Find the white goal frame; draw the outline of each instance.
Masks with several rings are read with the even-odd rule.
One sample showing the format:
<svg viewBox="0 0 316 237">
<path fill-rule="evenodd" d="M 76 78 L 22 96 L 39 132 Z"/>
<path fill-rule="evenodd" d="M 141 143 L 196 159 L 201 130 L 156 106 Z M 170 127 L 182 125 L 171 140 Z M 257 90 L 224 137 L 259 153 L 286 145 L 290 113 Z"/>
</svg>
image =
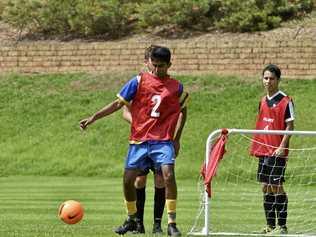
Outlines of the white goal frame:
<svg viewBox="0 0 316 237">
<path fill-rule="evenodd" d="M 193 228 L 186 234 L 189 236 L 207 236 L 211 235 L 218 236 L 262 236 L 262 234 L 240 233 L 234 233 L 220 232 L 212 233 L 210 229 L 210 209 L 209 202 L 210 204 L 210 199 L 207 192 L 205 190 L 204 195 L 204 226 L 200 232 L 193 232 Z M 283 135 L 295 135 L 312 136 L 316 136 L 316 131 L 302 131 L 272 130 L 260 130 L 240 129 L 230 128 L 232 129 L 227 129 L 228 135 L 233 134 L 245 134 L 249 135 L 254 134 L 262 134 Z M 209 155 L 211 151 L 212 143 L 222 132 L 225 129 L 217 129 L 212 132 L 208 137 L 206 142 L 205 159 L 205 164 L 207 168 L 209 160 Z M 307 236 L 303 234 L 296 235 L 290 234 L 284 235 L 277 235 L 279 236 L 296 237 L 303 236 Z M 310 237 L 316 237 L 316 235 L 307 235 Z M 268 236 L 273 236 L 272 234 Z"/>
</svg>

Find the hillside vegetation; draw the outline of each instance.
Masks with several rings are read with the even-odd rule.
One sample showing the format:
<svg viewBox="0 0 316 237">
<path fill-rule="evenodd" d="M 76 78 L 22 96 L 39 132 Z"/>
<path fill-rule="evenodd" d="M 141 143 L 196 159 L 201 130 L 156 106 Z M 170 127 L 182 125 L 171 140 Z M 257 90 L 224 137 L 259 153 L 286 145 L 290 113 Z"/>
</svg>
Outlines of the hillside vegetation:
<svg viewBox="0 0 316 237">
<path fill-rule="evenodd" d="M 248 0 L 244 1 L 234 0 L 182 0 L 178 1 L 170 0 L 135 0 L 131 1 L 119 0 L 97 0 L 93 1 L 71 0 L 1 0 L 0 5 L 0 11 L 1 19 L 22 34 L 32 37 L 50 38 L 57 37 L 64 39 L 82 38 L 107 39 L 119 38 L 141 32 L 153 32 L 166 36 L 175 35 L 182 38 L 187 31 L 207 32 L 219 30 L 227 32 L 246 32 L 265 31 L 279 27 L 283 23 L 295 19 L 301 19 L 307 16 L 312 12 L 314 5 L 314 0 L 297 0 L 293 1 L 283 0 Z"/>
<path fill-rule="evenodd" d="M 94 76 L 83 74 L 73 74 L 69 75 L 9 75 L 0 77 L 0 172 L 1 176 L 12 175 L 83 176 L 97 176 L 120 177 L 123 170 L 124 159 L 128 146 L 128 139 L 129 129 L 127 124 L 122 118 L 120 112 L 98 121 L 84 132 L 79 130 L 79 121 L 93 113 L 114 99 L 121 86 L 132 75 L 112 75 Z M 188 120 L 183 133 L 182 146 L 176 167 L 178 177 L 186 178 L 198 176 L 200 166 L 204 158 L 205 142 L 208 136 L 214 129 L 223 128 L 253 128 L 258 106 L 258 102 L 263 92 L 259 78 L 220 77 L 210 75 L 208 76 L 182 76 L 176 77 L 184 82 L 184 86 L 190 93 L 191 97 L 189 105 Z M 316 102 L 315 94 L 316 80 L 282 80 L 281 85 L 282 90 L 294 97 L 296 112 L 296 130 L 315 130 Z"/>
</svg>

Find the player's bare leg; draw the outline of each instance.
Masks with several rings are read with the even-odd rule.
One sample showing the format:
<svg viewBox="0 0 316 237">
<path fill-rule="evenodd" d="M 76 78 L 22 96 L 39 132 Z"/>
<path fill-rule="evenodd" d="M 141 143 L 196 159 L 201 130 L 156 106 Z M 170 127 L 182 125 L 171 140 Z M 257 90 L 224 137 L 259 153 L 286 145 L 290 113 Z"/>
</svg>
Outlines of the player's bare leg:
<svg viewBox="0 0 316 237">
<path fill-rule="evenodd" d="M 174 170 L 174 165 L 162 165 L 161 167 L 163 175 L 165 185 L 166 189 L 166 202 L 168 217 L 168 236 L 181 236 L 181 232 L 177 229 L 176 224 L 176 208 L 177 192 L 177 188 Z"/>
<path fill-rule="evenodd" d="M 135 231 L 137 226 L 135 221 L 136 217 L 137 208 L 136 207 L 136 192 L 135 188 L 134 183 L 138 174 L 138 170 L 127 169 L 126 168 L 124 172 L 123 185 L 124 193 L 127 212 L 128 216 L 123 225 L 122 225 L 115 229 L 115 232 L 120 235 L 123 235 L 129 231 Z"/>
</svg>

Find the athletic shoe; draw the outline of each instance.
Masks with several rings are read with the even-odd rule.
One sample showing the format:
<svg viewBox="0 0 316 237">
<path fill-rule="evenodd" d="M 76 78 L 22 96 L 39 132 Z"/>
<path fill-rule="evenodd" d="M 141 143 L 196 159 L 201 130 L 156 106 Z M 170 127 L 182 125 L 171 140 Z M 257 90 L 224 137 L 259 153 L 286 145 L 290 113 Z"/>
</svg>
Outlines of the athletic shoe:
<svg viewBox="0 0 316 237">
<path fill-rule="evenodd" d="M 137 221 L 136 222 L 136 230 L 132 232 L 134 233 L 132 234 L 144 234 L 145 232 L 145 230 L 143 222 Z"/>
<path fill-rule="evenodd" d="M 274 230 L 269 233 L 269 234 L 274 235 L 280 235 L 287 234 L 288 232 L 287 227 L 285 226 L 281 226 L 283 227 L 278 227 L 274 229 Z"/>
<path fill-rule="evenodd" d="M 155 234 L 163 234 L 163 231 L 161 227 L 161 223 L 155 222 L 154 221 L 152 233 Z"/>
<path fill-rule="evenodd" d="M 126 232 L 131 231 L 131 232 L 136 231 L 137 225 L 135 221 L 131 219 L 127 219 L 123 224 L 123 225 L 120 226 L 114 230 L 115 232 L 116 233 L 120 235 L 124 235 Z"/>
<path fill-rule="evenodd" d="M 268 234 L 274 231 L 275 227 L 267 226 L 265 227 L 264 228 L 260 233 L 263 234 Z"/>
<path fill-rule="evenodd" d="M 167 228 L 168 236 L 170 236 L 174 237 L 181 236 L 181 232 L 177 229 L 176 224 L 177 223 L 171 223 L 169 224 L 168 225 L 168 230 Z"/>
</svg>

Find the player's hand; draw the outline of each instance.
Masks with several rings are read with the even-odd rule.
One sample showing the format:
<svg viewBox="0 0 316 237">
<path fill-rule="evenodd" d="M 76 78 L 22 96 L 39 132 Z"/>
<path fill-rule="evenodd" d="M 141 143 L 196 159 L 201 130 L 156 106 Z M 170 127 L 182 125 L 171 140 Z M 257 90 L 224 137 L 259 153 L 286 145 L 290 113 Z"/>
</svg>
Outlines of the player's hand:
<svg viewBox="0 0 316 237">
<path fill-rule="evenodd" d="M 85 130 L 88 125 L 94 122 L 94 121 L 93 117 L 89 117 L 89 118 L 84 119 L 80 121 L 80 128 L 81 130 Z"/>
<path fill-rule="evenodd" d="M 283 147 L 279 147 L 274 151 L 273 155 L 277 157 L 280 157 L 285 155 L 285 149 Z"/>
</svg>

